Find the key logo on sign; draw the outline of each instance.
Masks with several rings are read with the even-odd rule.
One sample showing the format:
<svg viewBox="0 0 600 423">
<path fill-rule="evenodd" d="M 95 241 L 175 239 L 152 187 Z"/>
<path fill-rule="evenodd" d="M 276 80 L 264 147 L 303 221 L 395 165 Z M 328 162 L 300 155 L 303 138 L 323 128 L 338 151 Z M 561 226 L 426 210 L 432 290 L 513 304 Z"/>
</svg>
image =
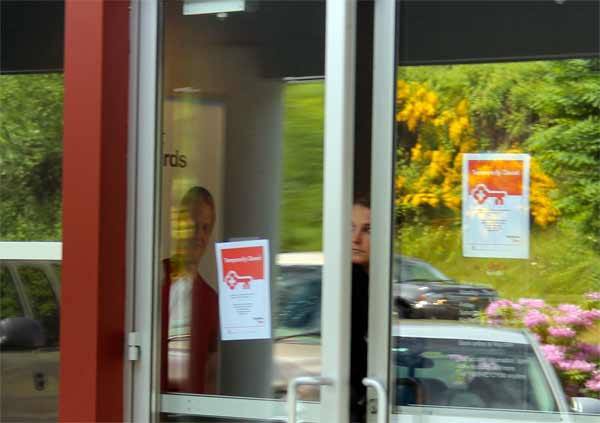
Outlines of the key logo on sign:
<svg viewBox="0 0 600 423">
<path fill-rule="evenodd" d="M 475 199 L 479 204 L 483 204 L 488 198 L 495 198 L 495 205 L 503 205 L 505 196 L 507 195 L 507 191 L 499 191 L 489 190 L 485 184 L 478 184 L 473 191 L 472 194 Z"/>
<path fill-rule="evenodd" d="M 250 289 L 250 282 L 254 279 L 249 276 L 239 276 L 236 271 L 230 270 L 226 275 L 224 279 L 224 283 L 232 290 L 234 290 L 238 284 L 241 284 L 243 289 Z"/>
</svg>

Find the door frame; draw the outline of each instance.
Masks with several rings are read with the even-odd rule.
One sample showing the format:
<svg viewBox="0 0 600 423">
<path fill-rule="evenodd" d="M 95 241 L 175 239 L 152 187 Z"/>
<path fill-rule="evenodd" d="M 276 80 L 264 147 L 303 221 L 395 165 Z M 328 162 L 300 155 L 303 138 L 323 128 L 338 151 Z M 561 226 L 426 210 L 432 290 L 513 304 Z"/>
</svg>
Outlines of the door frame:
<svg viewBox="0 0 600 423">
<path fill-rule="evenodd" d="M 158 350 L 155 327 L 158 323 L 158 303 L 152 287 L 158 271 L 155 261 L 159 223 L 156 212 L 158 201 L 157 182 L 159 178 L 156 165 L 158 146 L 156 142 L 158 115 L 157 97 L 159 76 L 158 57 L 160 25 L 158 0 L 148 1 L 132 1 L 130 16 L 130 53 L 129 116 L 128 171 L 127 234 L 127 289 L 126 334 L 136 333 L 135 339 L 129 339 L 132 335 L 126 336 L 125 357 L 130 348 L 139 348 L 139 360 L 128 361 L 125 367 L 125 420 L 135 422 L 157 421 L 159 392 L 157 392 L 159 374 L 156 370 L 160 362 L 156 354 Z"/>
<path fill-rule="evenodd" d="M 369 289 L 368 357 L 367 376 L 378 381 L 385 388 L 387 410 L 378 410 L 370 404 L 376 404 L 375 392 L 368 390 L 368 402 L 367 413 L 368 421 L 374 422 L 377 418 L 377 413 L 385 413 L 385 422 L 390 414 L 390 341 L 391 309 L 391 285 L 393 246 L 394 175 L 395 157 L 394 150 L 395 136 L 396 46 L 397 41 L 396 14 L 396 0 L 376 0 L 374 7 L 373 77 L 371 172 L 371 219 Z"/>
<path fill-rule="evenodd" d="M 356 29 L 356 0 L 328 0 L 326 10 L 326 57 L 325 61 L 326 77 L 323 204 L 323 245 L 324 261 L 322 281 L 322 318 L 321 322 L 322 346 L 322 376 L 332 380 L 332 385 L 321 387 L 321 402 L 328 405 L 321 410 L 321 422 L 349 421 L 350 318 L 351 306 L 351 215 L 354 179 L 353 175 L 354 149 L 355 81 Z"/>
</svg>

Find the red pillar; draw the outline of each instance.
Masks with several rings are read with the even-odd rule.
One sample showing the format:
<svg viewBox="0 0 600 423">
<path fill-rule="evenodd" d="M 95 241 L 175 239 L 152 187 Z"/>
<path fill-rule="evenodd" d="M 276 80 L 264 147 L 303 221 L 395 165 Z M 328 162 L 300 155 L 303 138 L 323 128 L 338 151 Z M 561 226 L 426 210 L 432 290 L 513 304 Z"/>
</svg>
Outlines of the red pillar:
<svg viewBox="0 0 600 423">
<path fill-rule="evenodd" d="M 65 67 L 63 190 L 63 259 L 61 305 L 61 358 L 59 416 L 60 422 L 96 422 L 123 421 L 123 390 L 125 279 L 126 191 L 126 169 L 128 97 L 129 2 L 125 0 L 65 0 Z"/>
</svg>

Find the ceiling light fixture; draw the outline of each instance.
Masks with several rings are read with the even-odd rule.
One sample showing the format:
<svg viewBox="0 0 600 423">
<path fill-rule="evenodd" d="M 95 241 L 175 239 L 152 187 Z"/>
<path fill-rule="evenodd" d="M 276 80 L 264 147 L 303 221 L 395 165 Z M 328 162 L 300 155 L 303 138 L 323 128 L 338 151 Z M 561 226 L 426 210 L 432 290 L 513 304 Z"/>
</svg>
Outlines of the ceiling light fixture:
<svg viewBox="0 0 600 423">
<path fill-rule="evenodd" d="M 222 14 L 232 12 L 246 11 L 246 0 L 184 0 L 183 7 L 183 14 L 186 15 L 211 14 Z"/>
</svg>

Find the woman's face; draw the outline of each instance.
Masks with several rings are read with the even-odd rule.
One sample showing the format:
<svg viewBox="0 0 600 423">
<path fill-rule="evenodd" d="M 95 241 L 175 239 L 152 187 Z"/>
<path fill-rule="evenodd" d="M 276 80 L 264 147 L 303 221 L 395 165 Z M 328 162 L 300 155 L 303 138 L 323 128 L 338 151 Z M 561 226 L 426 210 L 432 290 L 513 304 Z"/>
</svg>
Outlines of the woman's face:
<svg viewBox="0 0 600 423">
<path fill-rule="evenodd" d="M 363 266 L 368 269 L 370 257 L 370 209 L 361 205 L 355 204 L 352 209 L 352 263 Z"/>
</svg>

